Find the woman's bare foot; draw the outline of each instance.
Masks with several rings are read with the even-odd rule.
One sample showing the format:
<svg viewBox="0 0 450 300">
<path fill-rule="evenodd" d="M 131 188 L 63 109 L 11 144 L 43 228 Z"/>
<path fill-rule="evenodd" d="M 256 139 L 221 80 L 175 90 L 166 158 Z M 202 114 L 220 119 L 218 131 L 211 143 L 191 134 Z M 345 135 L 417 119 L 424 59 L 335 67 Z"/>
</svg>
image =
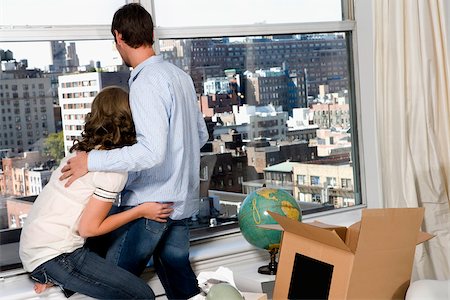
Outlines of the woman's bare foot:
<svg viewBox="0 0 450 300">
<path fill-rule="evenodd" d="M 54 285 L 51 283 L 43 284 L 39 283 L 35 283 L 34 285 L 34 289 L 37 294 L 39 294 L 43 292 L 48 288 L 52 287 Z"/>
</svg>

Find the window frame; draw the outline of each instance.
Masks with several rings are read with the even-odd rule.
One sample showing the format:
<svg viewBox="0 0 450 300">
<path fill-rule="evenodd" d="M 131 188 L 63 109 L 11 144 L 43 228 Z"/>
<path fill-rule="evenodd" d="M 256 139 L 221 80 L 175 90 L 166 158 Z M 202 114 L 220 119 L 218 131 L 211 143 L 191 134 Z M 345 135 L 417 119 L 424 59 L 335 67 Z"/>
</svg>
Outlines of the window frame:
<svg viewBox="0 0 450 300">
<path fill-rule="evenodd" d="M 375 169 L 375 176 L 371 176 L 371 182 L 369 182 L 365 165 L 369 160 L 365 160 L 374 149 L 372 137 L 374 140 L 373 115 L 366 122 L 367 112 L 370 108 L 363 109 L 363 102 L 367 102 L 362 100 L 361 85 L 368 86 L 366 94 L 370 95 L 368 102 L 373 101 L 373 84 L 369 81 L 373 78 L 369 75 L 360 77 L 364 70 L 373 70 L 373 66 L 368 66 L 371 60 L 365 61 L 361 58 L 357 48 L 366 49 L 373 46 L 371 42 L 364 44 L 364 42 L 370 41 L 370 34 L 364 37 L 363 33 L 368 31 L 372 33 L 371 17 L 367 17 L 367 13 L 371 11 L 370 1 L 362 1 L 366 3 L 360 5 L 356 13 L 360 12 L 360 20 L 358 20 L 358 35 L 356 21 L 354 17 L 353 0 L 342 0 L 343 6 L 343 21 L 307 23 L 271 24 L 262 24 L 229 26 L 167 27 L 159 27 L 155 23 L 155 50 L 159 52 L 159 39 L 207 38 L 212 38 L 225 36 L 264 35 L 298 33 L 350 32 L 351 45 L 349 49 L 352 62 L 350 66 L 353 96 L 352 102 L 355 107 L 352 108 L 354 113 L 352 117 L 358 133 L 358 140 L 356 144 L 352 145 L 352 149 L 357 150 L 360 163 L 357 167 L 359 171 L 359 177 L 354 179 L 359 181 L 362 204 L 360 206 L 364 207 L 370 202 L 379 207 L 380 201 L 375 199 L 379 194 L 378 179 L 372 177 L 377 177 L 376 158 L 369 166 L 371 175 Z M 39 25 L 31 26 L 0 26 L 0 42 L 33 42 L 55 40 L 77 41 L 82 40 L 113 40 L 110 31 L 110 24 L 107 25 L 78 25 L 44 26 Z M 158 17 L 154 15 L 154 5 L 152 0 L 143 0 L 139 1 L 133 0 L 132 2 L 140 2 L 153 16 L 156 21 Z M 369 136 L 364 145 L 362 136 L 369 131 Z M 371 49 L 365 57 L 370 57 Z M 338 214 L 340 210 L 336 210 L 332 212 Z M 369 196 L 368 190 L 374 193 Z M 367 130 L 368 121 L 370 124 Z M 365 30 L 360 30 L 361 26 Z"/>
</svg>

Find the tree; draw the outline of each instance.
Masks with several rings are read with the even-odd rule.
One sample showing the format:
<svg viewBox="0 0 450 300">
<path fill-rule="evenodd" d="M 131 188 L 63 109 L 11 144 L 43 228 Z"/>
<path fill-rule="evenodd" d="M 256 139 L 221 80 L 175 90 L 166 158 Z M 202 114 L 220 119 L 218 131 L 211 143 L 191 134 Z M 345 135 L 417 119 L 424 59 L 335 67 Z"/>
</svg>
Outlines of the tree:
<svg viewBox="0 0 450 300">
<path fill-rule="evenodd" d="M 44 143 L 44 153 L 54 159 L 58 165 L 59 163 L 64 156 L 64 139 L 63 132 L 61 131 L 59 132 L 50 134 L 45 140 Z"/>
</svg>

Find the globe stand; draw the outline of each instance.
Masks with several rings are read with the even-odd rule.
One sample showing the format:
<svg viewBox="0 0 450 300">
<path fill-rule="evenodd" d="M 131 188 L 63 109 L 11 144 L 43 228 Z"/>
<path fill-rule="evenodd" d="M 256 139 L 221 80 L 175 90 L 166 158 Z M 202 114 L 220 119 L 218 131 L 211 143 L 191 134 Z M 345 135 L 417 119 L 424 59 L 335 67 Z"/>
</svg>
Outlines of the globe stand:
<svg viewBox="0 0 450 300">
<path fill-rule="evenodd" d="M 262 266 L 258 268 L 258 273 L 268 275 L 275 275 L 277 271 L 277 268 L 278 264 L 276 261 L 276 255 L 278 252 L 278 248 L 271 248 L 273 249 L 269 250 L 270 256 L 270 261 L 268 265 Z"/>
</svg>

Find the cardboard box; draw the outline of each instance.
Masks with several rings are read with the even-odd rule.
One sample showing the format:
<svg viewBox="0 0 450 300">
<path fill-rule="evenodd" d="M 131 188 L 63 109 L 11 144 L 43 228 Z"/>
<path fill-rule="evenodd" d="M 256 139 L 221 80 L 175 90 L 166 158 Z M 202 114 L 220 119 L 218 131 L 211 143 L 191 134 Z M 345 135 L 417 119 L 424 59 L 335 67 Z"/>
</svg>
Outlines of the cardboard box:
<svg viewBox="0 0 450 300">
<path fill-rule="evenodd" d="M 302 223 L 274 213 L 268 212 L 280 225 L 263 225 L 264 228 L 284 230 L 279 255 L 278 270 L 276 275 L 273 299 L 404 299 L 410 280 L 416 244 L 423 242 L 429 239 L 433 236 L 419 231 L 423 220 L 424 208 L 393 208 L 391 209 L 363 209 L 361 221 L 347 227 L 334 226 L 316 222 L 310 224 Z"/>
</svg>

